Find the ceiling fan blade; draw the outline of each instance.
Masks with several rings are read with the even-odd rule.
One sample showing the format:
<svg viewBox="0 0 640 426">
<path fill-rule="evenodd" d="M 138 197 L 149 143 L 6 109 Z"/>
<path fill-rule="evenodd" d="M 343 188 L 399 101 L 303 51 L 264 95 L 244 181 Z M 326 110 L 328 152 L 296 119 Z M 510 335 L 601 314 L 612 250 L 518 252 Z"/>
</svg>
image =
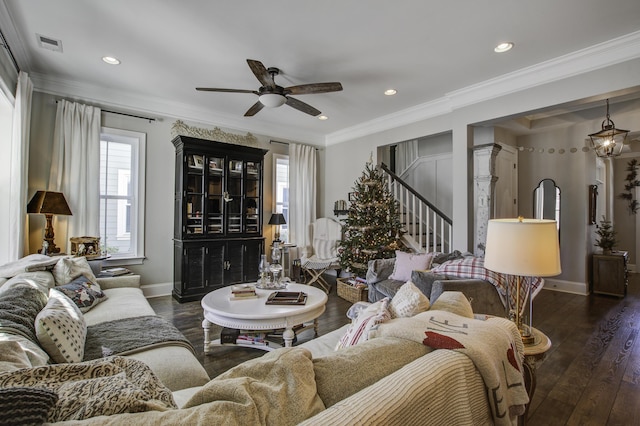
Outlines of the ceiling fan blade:
<svg viewBox="0 0 640 426">
<path fill-rule="evenodd" d="M 291 97 L 287 97 L 286 104 L 291 107 L 308 114 L 313 116 L 317 116 L 321 114 L 321 112 L 315 108 L 303 102 Z"/>
<path fill-rule="evenodd" d="M 210 88 L 196 87 L 196 90 L 199 91 L 221 92 L 234 93 L 252 93 L 257 95 L 259 94 L 258 92 L 254 90 L 234 89 L 214 88 Z"/>
<path fill-rule="evenodd" d="M 259 101 L 258 101 L 248 109 L 244 116 L 247 117 L 253 116 L 261 110 L 265 106 Z"/>
<path fill-rule="evenodd" d="M 259 61 L 255 60 L 247 59 L 247 62 L 250 68 L 256 77 L 260 82 L 263 86 L 272 87 L 276 86 L 273 79 L 263 64 Z"/>
<path fill-rule="evenodd" d="M 326 83 L 316 83 L 291 86 L 284 89 L 285 94 L 290 94 L 294 95 L 307 94 L 323 93 L 341 91 L 343 90 L 341 83 L 337 82 L 328 82 Z"/>
</svg>

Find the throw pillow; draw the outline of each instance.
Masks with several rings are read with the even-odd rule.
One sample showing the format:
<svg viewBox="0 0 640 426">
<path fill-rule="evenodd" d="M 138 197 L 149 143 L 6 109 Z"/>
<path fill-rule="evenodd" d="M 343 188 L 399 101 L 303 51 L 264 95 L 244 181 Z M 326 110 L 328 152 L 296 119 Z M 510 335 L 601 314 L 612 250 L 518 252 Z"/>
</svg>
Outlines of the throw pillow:
<svg viewBox="0 0 640 426">
<path fill-rule="evenodd" d="M 408 281 L 400 287 L 398 291 L 393 297 L 389 305 L 389 309 L 392 318 L 411 317 L 421 312 L 428 310 L 430 305 L 430 300 L 410 281 Z"/>
<path fill-rule="evenodd" d="M 313 362 L 317 392 L 327 408 L 371 385 L 432 350 L 421 343 L 408 340 L 388 337 L 372 339 L 326 356 L 314 357 Z"/>
<path fill-rule="evenodd" d="M 369 334 L 378 325 L 392 318 L 388 310 L 389 299 L 385 298 L 372 304 L 361 312 L 358 315 L 352 322 L 350 326 L 337 344 L 336 350 L 352 346 L 369 339 Z"/>
<path fill-rule="evenodd" d="M 441 310 L 450 312 L 468 318 L 474 318 L 473 310 L 470 303 L 464 294 L 458 291 L 445 291 L 435 300 L 431 306 L 431 310 Z"/>
<path fill-rule="evenodd" d="M 96 284 L 97 280 L 92 270 L 85 257 L 79 256 L 81 257 L 63 257 L 58 261 L 52 271 L 57 285 L 63 285 L 68 283 L 81 276 L 85 276 L 92 283 Z"/>
<path fill-rule="evenodd" d="M 48 414 L 58 400 L 57 394 L 50 390 L 38 388 L 20 387 L 12 387 L 10 388 L 0 389 L 0 424 L 9 426 L 12 425 L 41 425 L 47 421 Z"/>
<path fill-rule="evenodd" d="M 87 312 L 93 307 L 107 299 L 107 296 L 101 290 L 100 285 L 91 283 L 88 278 L 84 276 L 80 276 L 68 284 L 54 287 L 53 290 L 61 292 L 74 302 L 83 313 Z"/>
<path fill-rule="evenodd" d="M 41 345 L 53 360 L 58 363 L 79 362 L 83 359 L 87 327 L 83 314 L 73 301 L 61 292 L 51 289 L 49 297 L 49 301 L 43 310 L 37 315 L 35 323 L 37 338 Z"/>
<path fill-rule="evenodd" d="M 408 253 L 400 251 L 396 251 L 396 260 L 393 272 L 389 277 L 391 279 L 405 282 L 411 280 L 411 274 L 413 270 L 425 270 L 429 268 L 431 264 L 432 254 L 430 253 L 422 253 L 418 254 L 414 253 Z"/>
</svg>

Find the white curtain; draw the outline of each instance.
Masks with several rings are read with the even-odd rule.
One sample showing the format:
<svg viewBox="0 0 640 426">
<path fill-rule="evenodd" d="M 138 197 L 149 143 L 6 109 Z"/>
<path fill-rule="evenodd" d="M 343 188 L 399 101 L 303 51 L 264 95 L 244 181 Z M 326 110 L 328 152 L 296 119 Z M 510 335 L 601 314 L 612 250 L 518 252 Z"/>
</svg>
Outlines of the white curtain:
<svg viewBox="0 0 640 426">
<path fill-rule="evenodd" d="M 20 71 L 18 78 L 13 117 L 11 149 L 10 193 L 9 208 L 9 245 L 8 260 L 13 261 L 29 253 L 26 228 L 26 214 L 28 179 L 29 147 L 31 110 L 33 85 L 27 73 Z"/>
<path fill-rule="evenodd" d="M 73 216 L 54 216 L 55 238 L 57 245 L 64 249 L 68 247 L 70 237 L 91 236 L 99 236 L 99 176 L 100 154 L 100 108 L 60 100 L 58 102 L 54 136 L 52 160 L 48 190 L 63 192 Z"/>
<path fill-rule="evenodd" d="M 401 176 L 411 164 L 414 161 L 418 158 L 418 140 L 413 140 L 400 143 L 397 145 L 396 156 L 396 175 Z"/>
<path fill-rule="evenodd" d="M 316 149 L 311 146 L 291 143 L 289 146 L 289 188 L 290 192 L 289 211 L 289 220 L 290 242 L 296 245 L 301 251 L 312 245 L 308 235 L 308 226 L 316 220 Z"/>
</svg>

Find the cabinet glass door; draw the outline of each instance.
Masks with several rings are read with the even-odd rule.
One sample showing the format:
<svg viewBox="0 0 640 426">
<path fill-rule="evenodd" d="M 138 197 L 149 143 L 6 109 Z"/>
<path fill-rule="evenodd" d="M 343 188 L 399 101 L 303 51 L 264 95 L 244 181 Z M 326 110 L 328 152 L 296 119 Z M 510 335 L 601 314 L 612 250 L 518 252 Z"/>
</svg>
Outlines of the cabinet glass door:
<svg viewBox="0 0 640 426">
<path fill-rule="evenodd" d="M 260 209 L 258 209 L 260 198 L 260 168 L 260 163 L 248 161 L 246 163 L 246 174 L 244 198 L 245 204 L 245 232 L 251 234 L 260 234 Z"/>
<path fill-rule="evenodd" d="M 185 192 L 186 204 L 186 215 L 187 221 L 185 230 L 187 234 L 203 234 L 204 186 L 203 159 L 203 155 L 187 154 L 187 161 L 186 186 Z"/>
<path fill-rule="evenodd" d="M 242 232 L 242 210 L 244 163 L 243 161 L 230 159 L 229 161 L 227 185 L 226 211 L 227 213 L 227 232 L 231 234 Z"/>
<path fill-rule="evenodd" d="M 225 170 L 224 163 L 224 158 L 218 157 L 208 157 L 208 169 L 207 212 L 207 233 L 212 234 L 223 234 L 224 204 L 224 174 Z"/>
</svg>

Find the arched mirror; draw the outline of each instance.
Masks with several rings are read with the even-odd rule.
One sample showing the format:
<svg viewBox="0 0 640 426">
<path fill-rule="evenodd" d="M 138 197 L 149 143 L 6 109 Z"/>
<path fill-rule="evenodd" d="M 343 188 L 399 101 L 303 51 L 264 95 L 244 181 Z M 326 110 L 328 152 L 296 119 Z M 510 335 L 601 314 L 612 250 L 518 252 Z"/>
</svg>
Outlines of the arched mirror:
<svg viewBox="0 0 640 426">
<path fill-rule="evenodd" d="M 558 229 L 559 232 L 560 228 L 560 203 L 561 205 L 560 189 L 552 179 L 543 179 L 534 190 L 534 198 L 533 202 L 534 210 L 534 218 L 539 219 L 545 219 L 556 220 Z"/>
</svg>

